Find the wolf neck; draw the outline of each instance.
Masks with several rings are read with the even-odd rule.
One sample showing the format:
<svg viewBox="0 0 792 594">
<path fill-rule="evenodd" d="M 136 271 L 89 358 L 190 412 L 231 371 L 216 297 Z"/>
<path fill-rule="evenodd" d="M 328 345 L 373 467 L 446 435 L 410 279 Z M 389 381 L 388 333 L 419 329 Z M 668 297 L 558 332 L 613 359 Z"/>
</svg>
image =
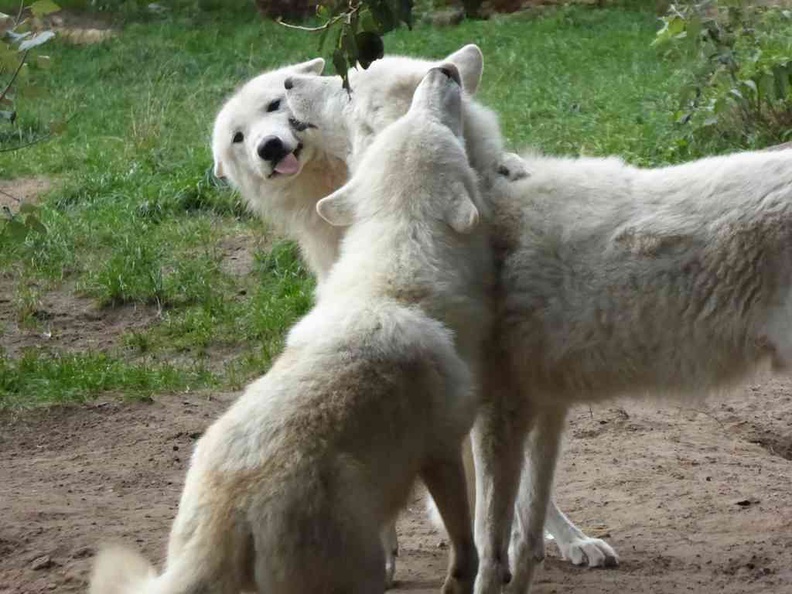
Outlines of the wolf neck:
<svg viewBox="0 0 792 594">
<path fill-rule="evenodd" d="M 323 283 L 319 286 L 317 294 L 320 304 L 323 298 L 347 298 L 352 301 L 363 300 L 386 300 L 408 306 L 419 306 L 431 315 L 436 305 L 451 302 L 464 303 L 473 283 L 485 285 L 484 279 L 479 278 L 482 258 L 486 258 L 487 249 L 482 237 L 455 237 L 449 232 L 447 237 L 438 237 L 437 222 L 422 224 L 393 217 L 379 216 L 375 219 L 357 222 L 350 227 L 342 243 L 339 260 Z"/>
<path fill-rule="evenodd" d="M 268 218 L 273 219 L 277 227 L 290 238 L 297 241 L 306 263 L 321 285 L 331 268 L 337 259 L 344 230 L 330 225 L 316 213 L 316 203 L 343 185 L 347 177 L 347 168 L 343 161 L 323 155 L 306 163 L 302 172 L 279 195 L 275 196 L 273 211 Z"/>
<path fill-rule="evenodd" d="M 481 180 L 488 185 L 493 176 L 497 175 L 498 166 L 504 150 L 502 138 L 497 117 L 494 112 L 471 99 L 465 98 L 463 108 L 463 132 L 468 159 L 471 166 L 479 175 Z"/>
</svg>

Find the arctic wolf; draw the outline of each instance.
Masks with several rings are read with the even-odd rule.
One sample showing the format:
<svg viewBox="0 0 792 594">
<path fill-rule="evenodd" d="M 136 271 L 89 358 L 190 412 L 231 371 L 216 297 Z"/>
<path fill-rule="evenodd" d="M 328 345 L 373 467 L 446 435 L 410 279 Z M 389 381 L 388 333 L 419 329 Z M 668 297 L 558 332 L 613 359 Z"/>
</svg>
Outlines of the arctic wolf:
<svg viewBox="0 0 792 594">
<path fill-rule="evenodd" d="M 486 175 L 497 158 L 500 135 L 495 119 L 472 101 L 466 101 L 463 120 L 470 161 L 485 180 L 483 197 L 495 211 L 491 237 L 500 269 L 495 337 L 484 369 L 483 394 L 488 400 L 474 432 L 477 479 L 476 537 L 482 562 L 476 592 L 499 592 L 509 572 L 506 535 L 511 524 L 515 493 L 519 493 L 512 551 L 514 575 L 508 590 L 527 592 L 537 563 L 545 557 L 542 531 L 564 419 L 569 405 L 633 394 L 694 395 L 744 379 L 764 359 L 782 370 L 792 358 L 792 152 L 750 153 L 701 160 L 681 166 L 648 170 L 630 167 L 618 159 L 556 159 L 527 154 L 523 160 L 524 178 L 517 182 Z M 312 127 L 305 135 L 330 154 L 345 155 L 354 169 L 355 156 L 400 109 L 406 109 L 420 69 L 404 61 L 402 70 L 372 68 L 349 77 L 354 93 L 343 99 L 340 83 L 294 75 L 286 81 L 288 102 L 296 119 Z"/>
<path fill-rule="evenodd" d="M 91 594 L 212 592 L 232 594 L 253 589 L 263 594 L 371 593 L 384 591 L 385 567 L 379 532 L 406 502 L 413 482 L 420 475 L 441 511 L 453 546 L 444 593 L 471 593 L 477 568 L 460 446 L 473 421 L 477 407 L 469 365 L 476 366 L 482 338 L 488 337 L 492 265 L 486 234 L 479 229 L 480 207 L 476 175 L 469 166 L 459 134 L 461 127 L 459 76 L 454 66 L 431 70 L 420 85 L 408 113 L 383 132 L 369 150 L 362 169 L 346 185 L 317 204 L 317 212 L 333 226 L 349 226 L 339 260 L 320 289 L 316 307 L 290 331 L 285 350 L 267 375 L 253 383 L 225 415 L 212 425 L 197 444 L 172 532 L 165 571 L 157 577 L 145 561 L 124 549 L 111 549 L 99 555 L 91 584 Z"/>
<path fill-rule="evenodd" d="M 293 119 L 285 98 L 284 80 L 291 77 L 310 76 L 319 82 L 324 61 L 317 59 L 260 75 L 241 87 L 223 107 L 216 118 L 212 143 L 216 174 L 229 180 L 255 212 L 277 225 L 281 231 L 298 242 L 309 268 L 316 275 L 320 288 L 337 256 L 344 229 L 331 226 L 317 214 L 315 207 L 318 200 L 340 187 L 347 178 L 346 149 L 323 148 L 326 138 L 320 144 L 312 141 L 316 136 Z M 374 63 L 368 71 L 381 73 L 381 79 L 388 80 L 391 71 L 396 85 L 407 77 L 400 89 L 386 89 L 369 100 L 368 112 L 378 115 L 377 130 L 406 112 L 411 102 L 414 89 L 431 67 L 444 63 L 455 64 L 460 74 L 463 88 L 469 96 L 477 91 L 482 71 L 481 53 L 476 46 L 469 45 L 437 62 L 390 56 Z M 616 563 L 616 553 L 604 541 L 587 537 L 551 502 L 548 512 L 548 530 L 555 538 L 564 556 L 576 564 L 603 565 Z M 481 127 L 482 132 L 476 141 L 467 144 L 478 148 L 485 157 L 474 157 L 479 169 L 498 167 L 512 179 L 519 179 L 521 165 L 503 157 L 500 136 L 490 134 L 492 116 L 485 110 L 481 110 L 480 124 L 468 122 L 466 135 Z M 392 525 L 384 533 L 388 582 L 392 580 L 395 565 L 396 535 Z M 278 138 L 284 151 L 270 160 L 264 159 L 263 139 Z M 287 167 L 280 168 L 293 173 L 276 172 L 275 167 L 285 159 Z M 342 131 L 337 140 L 347 147 L 348 135 Z M 336 89 L 341 90 L 338 78 L 325 79 Z M 371 141 L 371 135 L 362 130 L 362 145 Z M 468 468 L 472 470 L 472 462 L 467 454 Z M 296 172 L 290 154 L 298 164 Z"/>
</svg>

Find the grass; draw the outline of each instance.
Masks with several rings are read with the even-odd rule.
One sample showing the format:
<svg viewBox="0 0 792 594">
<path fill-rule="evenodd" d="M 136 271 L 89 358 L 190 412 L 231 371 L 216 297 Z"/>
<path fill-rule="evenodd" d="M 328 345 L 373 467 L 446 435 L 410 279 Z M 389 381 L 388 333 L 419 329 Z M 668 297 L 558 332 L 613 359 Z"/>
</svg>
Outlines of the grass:
<svg viewBox="0 0 792 594">
<path fill-rule="evenodd" d="M 40 347 L 15 356 L 0 353 L 0 407 L 87 399 L 106 392 L 142 396 L 160 392 L 212 387 L 235 388 L 267 369 L 289 326 L 310 307 L 313 285 L 290 243 L 272 243 L 267 226 L 245 214 L 238 197 L 212 180 L 209 129 L 221 102 L 237 84 L 264 70 L 314 56 L 315 39 L 244 14 L 194 13 L 127 23 L 115 39 L 89 47 L 47 46 L 54 63 L 50 71 L 32 70 L 29 77 L 37 96 L 22 103 L 16 131 L 0 130 L 1 139 L 23 138 L 67 121 L 63 134 L 22 151 L 1 154 L 0 178 L 44 175 L 60 181 L 45 199 L 38 214 L 48 232 L 29 234 L 23 243 L 0 235 L 0 280 L 18 305 L 18 317 L 28 319 L 42 293 L 69 285 L 107 309 L 130 303 L 149 304 L 162 310 L 157 324 L 126 334 L 119 347 L 107 352 L 62 352 Z M 553 154 L 618 154 L 637 164 L 656 164 L 679 160 L 671 118 L 684 65 L 661 60 L 650 46 L 657 25 L 655 15 L 643 10 L 566 8 L 538 17 L 517 16 L 463 24 L 457 28 L 398 31 L 386 37 L 387 51 L 440 57 L 471 41 L 480 44 L 487 60 L 480 98 L 498 111 L 511 147 L 531 145 Z M 224 268 L 225 244 L 243 236 L 257 249 L 252 267 L 240 274 Z M 714 145 L 698 147 L 700 153 L 731 148 Z"/>
</svg>

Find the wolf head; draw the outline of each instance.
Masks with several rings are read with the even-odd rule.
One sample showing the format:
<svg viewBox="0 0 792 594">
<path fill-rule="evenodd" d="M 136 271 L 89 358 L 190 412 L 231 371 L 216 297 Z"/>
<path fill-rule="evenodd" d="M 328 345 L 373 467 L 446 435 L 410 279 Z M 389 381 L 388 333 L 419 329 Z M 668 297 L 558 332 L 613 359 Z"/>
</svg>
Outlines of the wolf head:
<svg viewBox="0 0 792 594">
<path fill-rule="evenodd" d="M 285 79 L 287 101 L 296 119 L 309 127 L 305 136 L 328 153 L 345 161 L 354 168 L 357 155 L 362 153 L 377 133 L 406 113 L 411 106 L 416 89 L 429 70 L 442 64 L 453 65 L 465 93 L 472 94 L 478 89 L 483 67 L 483 57 L 477 46 L 467 45 L 440 62 L 433 62 L 404 57 L 390 56 L 376 61 L 366 70 L 351 70 L 349 74 L 351 93 L 343 89 L 338 77 L 313 77 L 296 74 Z"/>
<path fill-rule="evenodd" d="M 469 165 L 462 138 L 461 76 L 456 66 L 449 62 L 428 71 L 411 95 L 407 113 L 377 135 L 362 157 L 360 164 L 349 182 L 334 193 L 318 202 L 317 213 L 332 225 L 344 226 L 373 217 L 395 217 L 399 220 L 435 223 L 443 223 L 458 233 L 468 233 L 476 227 L 479 219 L 477 179 Z"/>
<path fill-rule="evenodd" d="M 299 174 L 304 163 L 311 158 L 312 148 L 304 145 L 298 137 L 298 131 L 285 99 L 284 81 L 293 76 L 318 78 L 324 66 L 324 60 L 319 58 L 263 74 L 243 85 L 225 104 L 215 120 L 212 143 L 215 176 L 228 179 L 236 187 L 254 186 L 262 180 L 288 179 Z"/>
</svg>

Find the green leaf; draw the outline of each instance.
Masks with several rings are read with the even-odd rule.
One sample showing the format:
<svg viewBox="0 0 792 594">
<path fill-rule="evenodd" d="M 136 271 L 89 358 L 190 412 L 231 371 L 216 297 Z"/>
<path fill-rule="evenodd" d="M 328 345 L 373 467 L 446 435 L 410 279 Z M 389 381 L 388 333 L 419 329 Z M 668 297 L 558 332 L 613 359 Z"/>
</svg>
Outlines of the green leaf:
<svg viewBox="0 0 792 594">
<path fill-rule="evenodd" d="M 30 10 L 34 16 L 39 18 L 61 10 L 60 6 L 50 0 L 38 0 L 32 4 L 31 3 Z"/>
<path fill-rule="evenodd" d="M 331 11 L 329 7 L 323 4 L 318 4 L 316 10 L 316 16 L 326 22 L 331 18 Z"/>
<path fill-rule="evenodd" d="M 344 88 L 349 90 L 349 86 L 347 74 L 348 72 L 348 64 L 346 59 L 342 50 L 337 48 L 334 52 L 332 59 L 334 68 L 337 74 L 342 77 Z"/>
<path fill-rule="evenodd" d="M 329 33 L 331 28 L 327 27 L 321 32 L 319 37 L 318 52 L 322 53 Z"/>
<path fill-rule="evenodd" d="M 360 17 L 360 28 L 364 31 L 377 32 L 378 26 L 375 21 L 370 10 L 364 10 Z"/>
<path fill-rule="evenodd" d="M 31 214 L 26 217 L 25 225 L 29 228 L 28 229 L 37 233 L 43 235 L 47 233 L 47 228 L 35 215 Z"/>
<path fill-rule="evenodd" d="M 371 11 L 372 15 L 379 26 L 379 33 L 386 33 L 394 29 L 396 23 L 390 7 L 383 1 L 375 3 L 372 3 L 369 7 Z"/>
<path fill-rule="evenodd" d="M 775 96 L 780 100 L 786 100 L 789 93 L 789 78 L 790 80 L 789 64 L 785 64 L 781 65 L 778 65 L 773 68 L 773 74 L 775 90 Z"/>
<path fill-rule="evenodd" d="M 5 68 L 11 70 L 16 68 L 19 61 L 19 57 L 14 49 L 12 49 L 7 43 L 0 42 L 0 69 Z"/>
<path fill-rule="evenodd" d="M 25 240 L 29 232 L 28 227 L 17 219 L 13 219 L 6 221 L 5 230 L 13 240 L 20 242 Z"/>
<path fill-rule="evenodd" d="M 766 99 L 773 97 L 775 89 L 775 84 L 774 77 L 769 73 L 764 73 L 760 78 L 758 83 L 758 87 L 761 93 L 762 97 Z"/>
<path fill-rule="evenodd" d="M 346 56 L 346 58 L 349 64 L 355 64 L 358 59 L 358 49 L 354 32 L 351 26 L 347 25 L 343 26 L 341 36 L 341 46 Z"/>
<path fill-rule="evenodd" d="M 758 95 L 758 90 L 756 82 L 751 79 L 746 79 L 748 80 L 741 81 L 741 84 L 752 92 L 754 96 Z"/>
</svg>

